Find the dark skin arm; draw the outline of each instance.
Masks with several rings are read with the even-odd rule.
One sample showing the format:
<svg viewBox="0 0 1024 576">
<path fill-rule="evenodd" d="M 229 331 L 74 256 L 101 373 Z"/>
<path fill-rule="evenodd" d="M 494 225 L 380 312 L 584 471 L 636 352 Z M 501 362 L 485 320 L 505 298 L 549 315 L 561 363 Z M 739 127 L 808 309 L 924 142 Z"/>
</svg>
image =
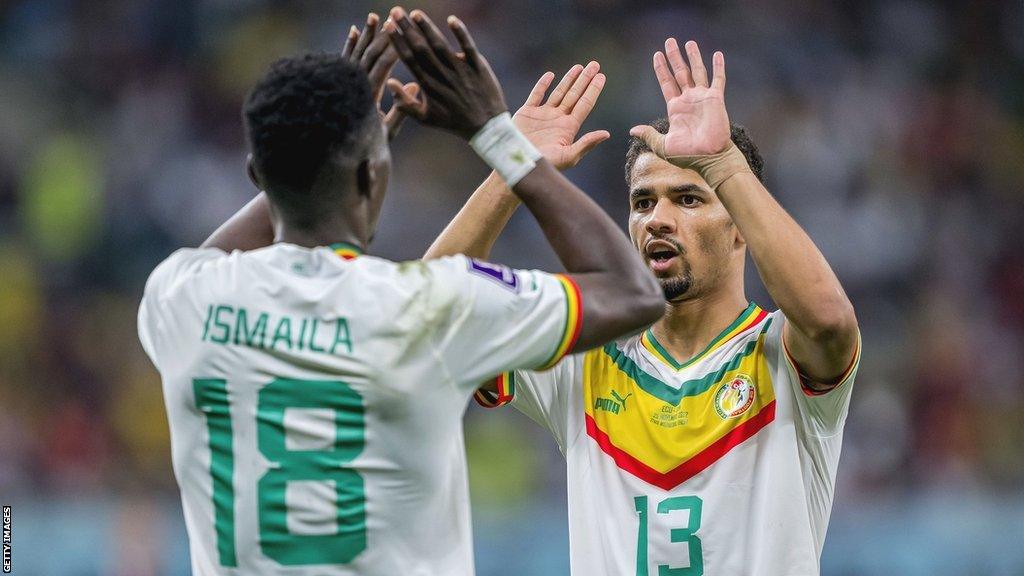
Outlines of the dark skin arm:
<svg viewBox="0 0 1024 576">
<path fill-rule="evenodd" d="M 379 15 L 370 12 L 362 32 L 353 26 L 348 35 L 341 56 L 357 63 L 367 72 L 376 103 L 379 107 L 387 80 L 397 62 L 397 56 L 386 35 L 379 32 Z M 258 249 L 273 244 L 274 234 L 270 218 L 270 206 L 265 193 L 261 192 L 222 225 L 202 244 L 201 248 L 218 248 L 225 251 Z M 396 105 L 386 115 L 381 111 L 381 117 L 387 129 L 389 140 L 395 137 L 401 128 L 405 115 Z M 397 82 L 391 87 L 397 100 L 414 98 L 418 92 L 418 85 L 411 83 L 403 85 Z M 248 170 L 251 181 L 259 187 L 251 168 L 251 155 Z"/>
<path fill-rule="evenodd" d="M 657 320 L 665 310 L 662 291 L 629 242 L 609 216 L 583 192 L 566 179 L 546 160 L 540 159 L 533 170 L 514 186 L 513 191 L 534 216 L 562 263 L 579 286 L 584 305 L 583 326 L 575 349 L 588 349 L 640 330 Z M 401 8 L 394 8 L 385 29 L 402 60 L 417 79 L 422 89 L 423 98 L 413 103 L 403 102 L 399 104 L 404 112 L 426 124 L 448 130 L 468 140 L 492 118 L 508 110 L 501 89 L 488 63 L 478 51 L 465 25 L 453 16 L 447 20 L 462 52 L 454 52 L 440 31 L 423 12 L 414 11 L 409 16 Z"/>
</svg>

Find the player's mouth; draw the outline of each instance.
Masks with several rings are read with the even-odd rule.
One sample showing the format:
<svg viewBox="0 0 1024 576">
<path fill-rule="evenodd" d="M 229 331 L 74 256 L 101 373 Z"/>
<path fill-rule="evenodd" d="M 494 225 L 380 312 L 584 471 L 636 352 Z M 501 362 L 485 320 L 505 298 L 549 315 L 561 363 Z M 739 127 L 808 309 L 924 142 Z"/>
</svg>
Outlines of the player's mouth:
<svg viewBox="0 0 1024 576">
<path fill-rule="evenodd" d="M 652 270 L 656 273 L 662 273 L 668 271 L 675 263 L 679 258 L 680 252 L 676 245 L 668 241 L 656 239 L 648 242 L 645 248 L 644 253 Z"/>
</svg>

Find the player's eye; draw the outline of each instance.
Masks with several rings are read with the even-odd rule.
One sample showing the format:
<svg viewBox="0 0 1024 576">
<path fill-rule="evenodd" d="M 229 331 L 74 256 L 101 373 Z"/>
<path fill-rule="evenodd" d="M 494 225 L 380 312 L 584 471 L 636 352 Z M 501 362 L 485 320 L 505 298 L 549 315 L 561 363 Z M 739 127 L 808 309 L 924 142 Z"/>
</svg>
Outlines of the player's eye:
<svg viewBox="0 0 1024 576">
<path fill-rule="evenodd" d="M 646 210 L 652 208 L 654 205 L 654 201 L 649 198 L 640 198 L 634 202 L 634 210 Z"/>
<path fill-rule="evenodd" d="M 683 206 L 688 207 L 693 207 L 699 204 L 701 200 L 700 198 L 694 195 L 689 194 L 685 194 L 680 198 L 680 202 Z"/>
</svg>

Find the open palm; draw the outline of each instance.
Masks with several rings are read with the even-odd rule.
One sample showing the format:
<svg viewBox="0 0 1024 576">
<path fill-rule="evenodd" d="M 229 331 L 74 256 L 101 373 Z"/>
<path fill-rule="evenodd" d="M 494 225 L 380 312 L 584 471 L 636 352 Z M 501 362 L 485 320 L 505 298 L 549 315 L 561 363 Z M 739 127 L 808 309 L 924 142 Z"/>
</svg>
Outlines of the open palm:
<svg viewBox="0 0 1024 576">
<path fill-rule="evenodd" d="M 669 125 L 668 134 L 662 135 L 649 126 L 639 126 L 632 129 L 631 134 L 644 138 L 655 152 L 664 158 L 711 155 L 726 150 L 730 141 L 730 126 L 724 100 L 725 77 L 724 56 L 718 51 L 713 56 L 713 78 L 710 83 L 696 42 L 687 42 L 686 48 L 689 65 L 685 62 L 675 39 L 668 39 L 665 44 L 665 53 L 657 52 L 654 57 L 654 70 L 666 102 Z"/>
<path fill-rule="evenodd" d="M 537 148 L 549 162 L 559 169 L 565 169 L 574 166 L 595 146 L 610 137 L 609 132 L 602 130 L 590 132 L 576 140 L 576 136 L 592 110 L 605 84 L 605 76 L 599 73 L 599 63 L 591 62 L 585 67 L 576 64 L 566 74 L 545 101 L 544 97 L 554 78 L 554 74 L 548 71 L 539 79 L 525 103 L 515 114 L 513 118 L 516 125 Z"/>
</svg>

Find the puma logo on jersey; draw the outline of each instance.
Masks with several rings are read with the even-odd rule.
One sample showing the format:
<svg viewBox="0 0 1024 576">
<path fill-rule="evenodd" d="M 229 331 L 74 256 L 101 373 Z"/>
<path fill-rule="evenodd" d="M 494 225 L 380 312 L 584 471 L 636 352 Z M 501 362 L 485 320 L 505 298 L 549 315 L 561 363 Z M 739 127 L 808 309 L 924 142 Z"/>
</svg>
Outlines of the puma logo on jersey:
<svg viewBox="0 0 1024 576">
<path fill-rule="evenodd" d="M 632 394 L 631 392 L 624 397 L 619 395 L 615 390 L 611 390 L 610 393 L 614 398 L 607 398 L 599 397 L 595 399 L 595 410 L 602 410 L 616 414 L 626 409 L 626 401 Z"/>
</svg>

